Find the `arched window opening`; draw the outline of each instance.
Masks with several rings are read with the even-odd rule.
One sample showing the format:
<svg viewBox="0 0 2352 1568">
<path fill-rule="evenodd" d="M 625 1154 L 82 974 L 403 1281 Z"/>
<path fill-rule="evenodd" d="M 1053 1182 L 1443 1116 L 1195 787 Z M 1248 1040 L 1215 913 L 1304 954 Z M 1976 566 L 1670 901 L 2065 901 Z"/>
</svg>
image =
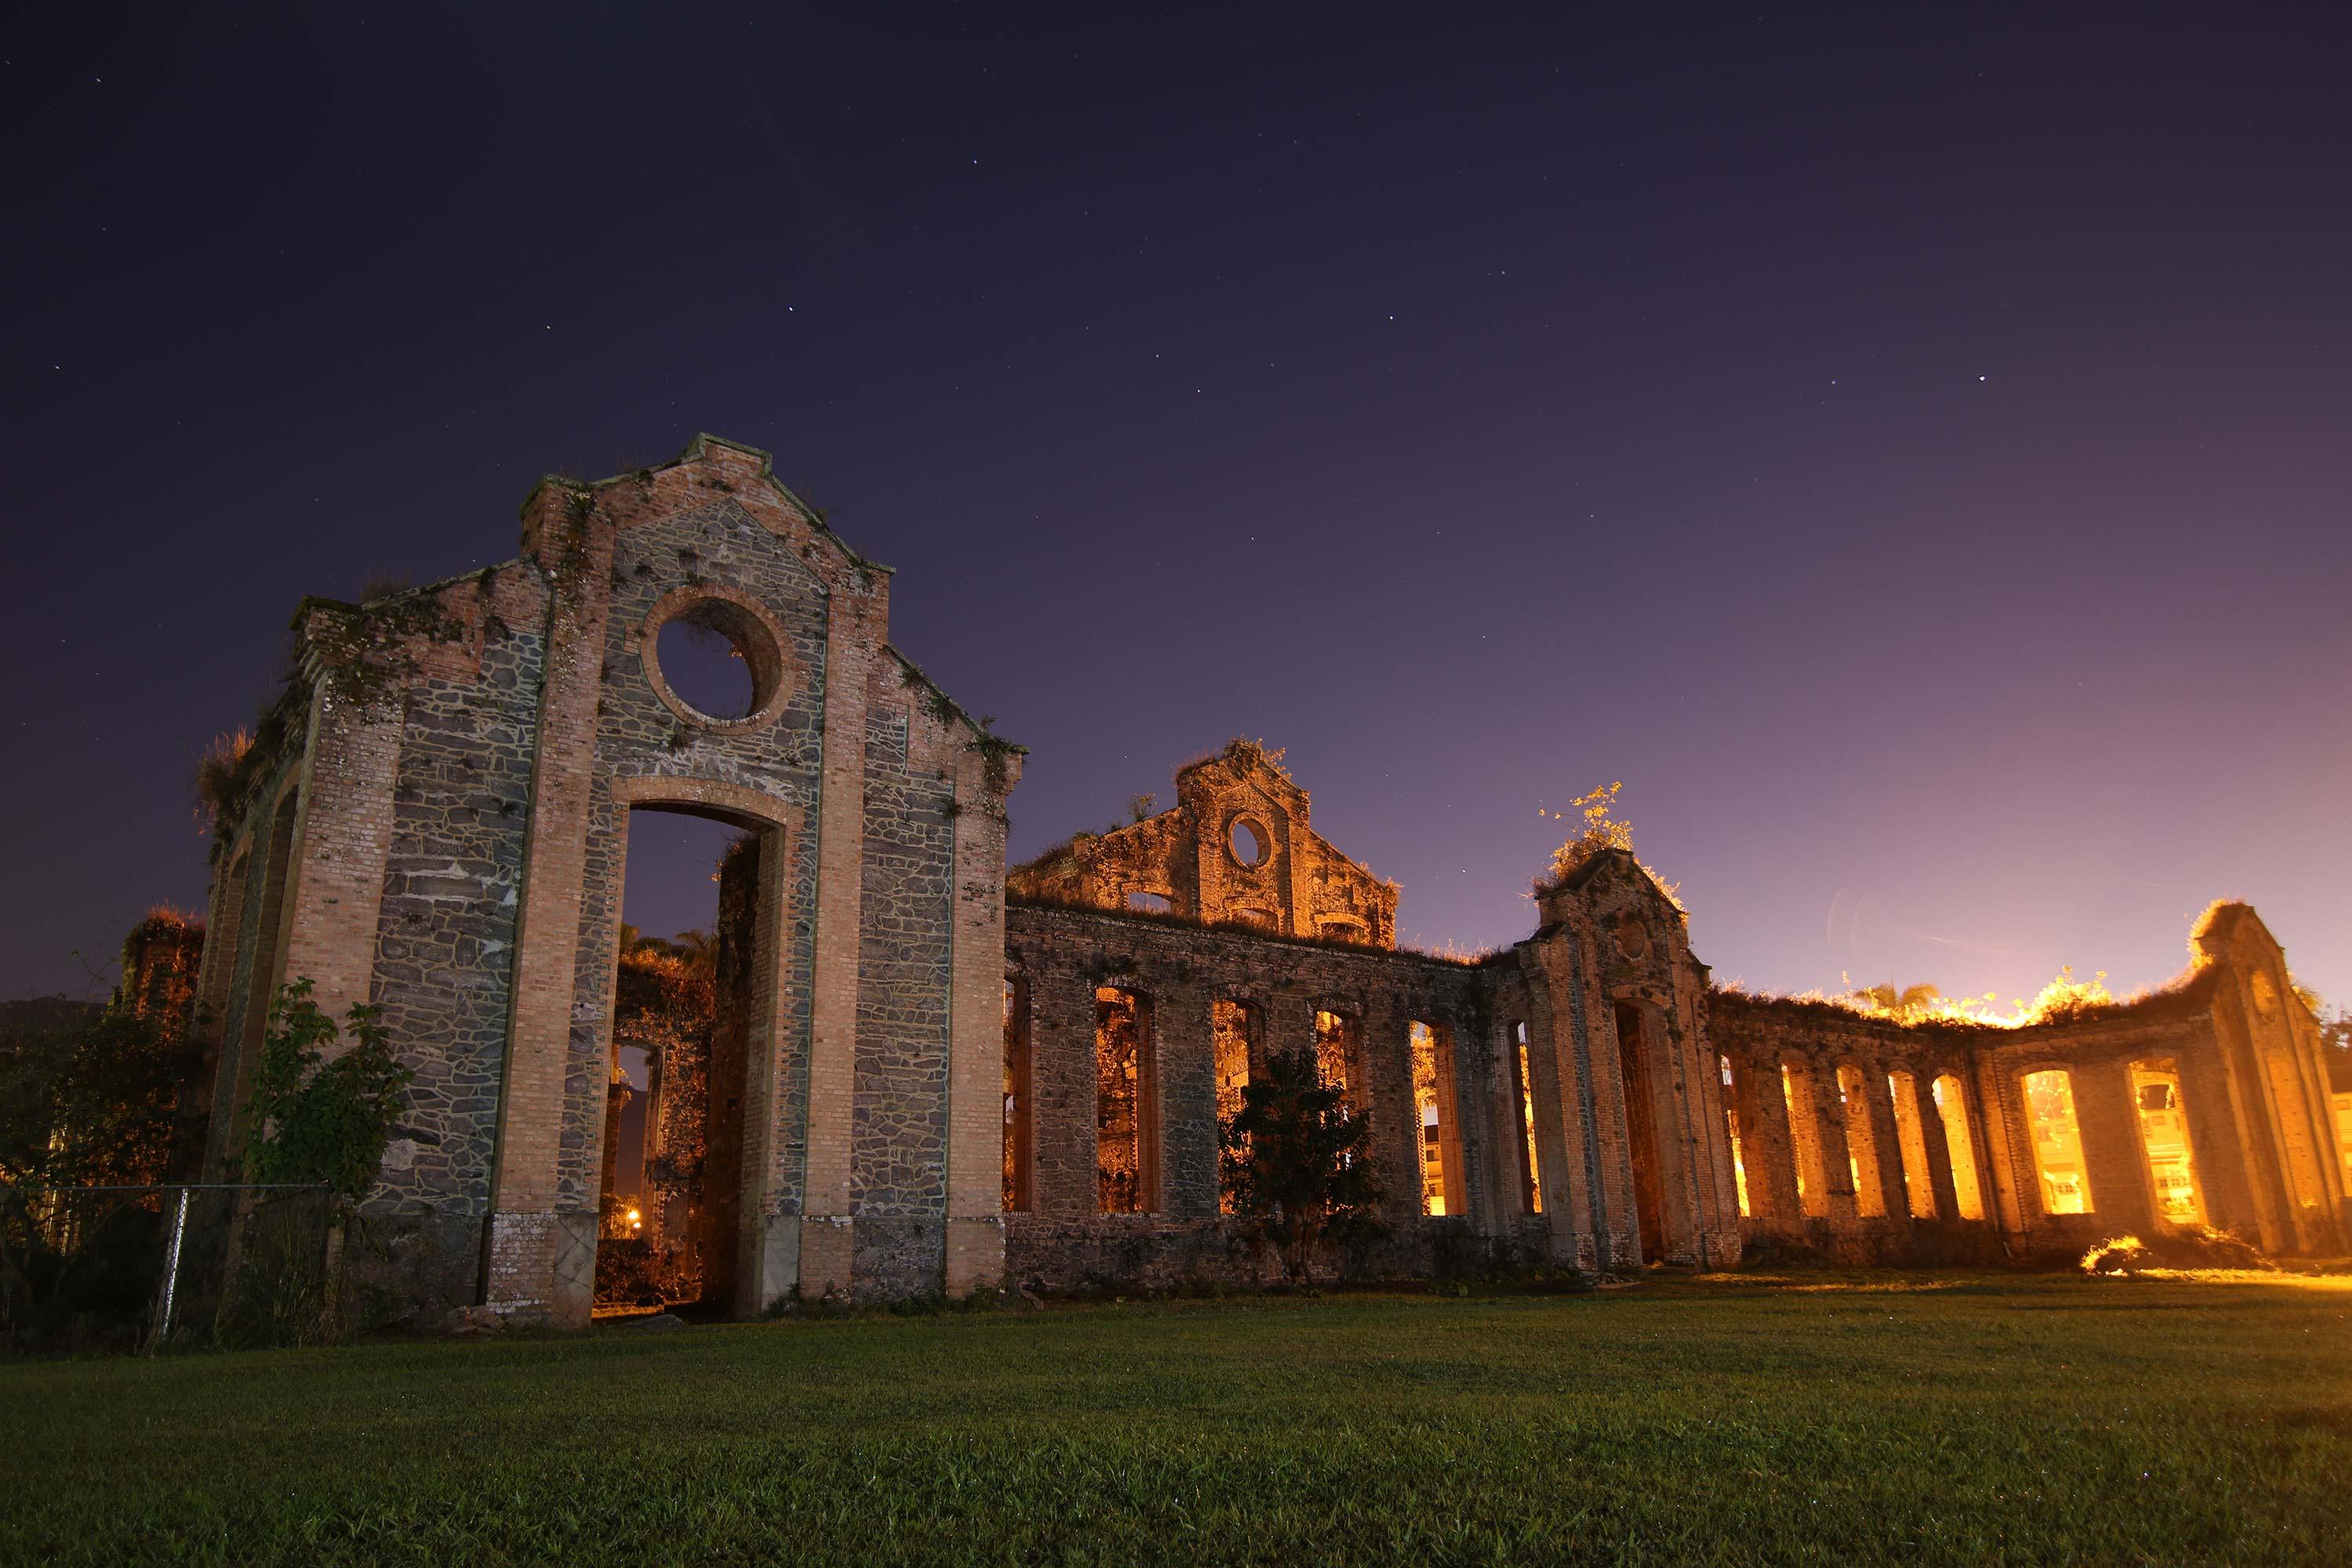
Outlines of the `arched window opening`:
<svg viewBox="0 0 2352 1568">
<path fill-rule="evenodd" d="M 1033 1207 L 1033 1079 L 1027 981 L 1014 975 L 1005 980 L 1003 990 L 1003 1208 L 1009 1212 L 1025 1212 Z"/>
<path fill-rule="evenodd" d="M 1315 1016 L 1315 1051 L 1318 1079 L 1327 1088 L 1339 1091 L 1351 1108 L 1362 1109 L 1360 1071 L 1361 1034 L 1360 1021 L 1351 1016 L 1318 1009 Z"/>
<path fill-rule="evenodd" d="M 1454 1122 L 1452 1088 L 1453 1051 L 1450 1031 L 1415 1019 L 1409 1028 L 1419 1146 L 1422 1210 L 1424 1215 L 1443 1215 L 1465 1212 L 1458 1136 Z"/>
<path fill-rule="evenodd" d="M 1737 1104 L 1734 1064 L 1728 1055 L 1719 1055 L 1720 1079 L 1729 1151 L 1734 1173 L 1738 1215 L 1743 1218 L 1751 1217 L 1751 1208 Z"/>
<path fill-rule="evenodd" d="M 2084 1215 L 2094 1212 L 2070 1074 L 2065 1069 L 2048 1069 L 2025 1075 L 2021 1083 L 2033 1138 L 2033 1151 L 2044 1213 L 2053 1215 Z"/>
<path fill-rule="evenodd" d="M 1104 986 L 1097 991 L 1096 1055 L 1098 1206 L 1103 1213 L 1140 1213 L 1151 1210 L 1155 1196 L 1151 1176 L 1158 1149 L 1152 1113 L 1155 1100 L 1148 1000 L 1135 992 Z"/>
<path fill-rule="evenodd" d="M 1934 1079 L 1930 1091 L 1944 1133 L 1959 1217 L 1967 1221 L 1981 1221 L 1985 1216 L 1971 1133 L 1960 1079 L 1948 1073 Z"/>
<path fill-rule="evenodd" d="M 1125 896 L 1125 905 L 1129 910 L 1140 912 L 1169 913 L 1173 908 L 1171 900 L 1167 893 L 1149 889 L 1136 889 L 1128 890 Z"/>
<path fill-rule="evenodd" d="M 1924 1219 L 1936 1217 L 1936 1202 L 1916 1079 L 1910 1071 L 1898 1069 L 1887 1074 L 1888 1095 L 1894 1110 L 1907 1210 L 1913 1218 Z"/>
<path fill-rule="evenodd" d="M 1515 1121 L 1519 1124 L 1523 1135 L 1514 1141 L 1522 1206 L 1527 1214 L 1541 1214 L 1542 1201 L 1532 1084 L 1528 1026 L 1523 1020 L 1511 1025 L 1511 1046 L 1507 1053 Z"/>
<path fill-rule="evenodd" d="M 1656 1138 L 1658 1107 L 1649 1060 L 1643 1010 L 1632 1003 L 1619 1002 L 1613 1010 L 1618 1045 L 1637 1230 L 1644 1261 L 1657 1261 L 1666 1258 L 1664 1193 Z"/>
<path fill-rule="evenodd" d="M 1239 1001 L 1221 1000 L 1212 1004 L 1212 1034 L 1217 1114 L 1221 1123 L 1229 1121 L 1243 1110 L 1244 1091 L 1250 1080 L 1252 1058 L 1258 1048 L 1259 1031 L 1256 1008 Z M 1234 1199 L 1229 1185 L 1221 1179 L 1220 1212 L 1234 1213 Z"/>
<path fill-rule="evenodd" d="M 2198 1226 L 2205 1223 L 2205 1211 L 2197 1177 L 2177 1063 L 2168 1058 L 2133 1062 L 2130 1072 L 2137 1115 L 2158 1217 L 2168 1224 Z"/>
<path fill-rule="evenodd" d="M 1808 1218 L 1827 1216 L 1827 1184 L 1810 1069 L 1799 1062 L 1783 1062 L 1781 1068 L 1783 1094 L 1789 1122 L 1794 1172 L 1801 1210 Z"/>
</svg>

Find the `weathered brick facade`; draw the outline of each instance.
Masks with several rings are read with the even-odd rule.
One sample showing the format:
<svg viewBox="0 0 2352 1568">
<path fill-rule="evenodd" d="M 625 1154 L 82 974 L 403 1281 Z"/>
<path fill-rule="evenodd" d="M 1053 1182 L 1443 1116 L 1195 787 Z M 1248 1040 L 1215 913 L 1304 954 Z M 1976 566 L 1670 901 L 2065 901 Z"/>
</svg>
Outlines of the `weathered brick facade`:
<svg viewBox="0 0 2352 1568">
<path fill-rule="evenodd" d="M 1309 798 L 1281 765 L 1279 753 L 1237 740 L 1220 752 L 1190 763 L 1176 773 L 1177 805 L 1100 835 L 1080 834 L 1008 874 L 1008 890 L 1020 900 L 1167 912 L 1195 921 L 1385 947 L 1393 946 L 1397 889 L 1336 849 L 1309 826 Z"/>
<path fill-rule="evenodd" d="M 551 479 L 525 502 L 522 559 L 364 605 L 304 605 L 302 674 L 246 773 L 243 814 L 225 833 L 211 920 L 224 933 L 202 982 L 219 1043 L 213 1167 L 231 1166 L 267 1001 L 281 979 L 308 974 L 331 1013 L 373 997 L 418 1079 L 369 1208 L 426 1293 L 563 1323 L 586 1321 L 593 1284 L 626 813 L 679 810 L 736 824 L 758 838 L 758 936 L 740 1084 L 740 1168 L 733 1304 L 747 1311 L 794 1289 L 896 1296 L 945 1285 L 950 1220 L 978 1217 L 970 1188 L 991 1194 L 986 1224 L 961 1237 L 956 1275 L 966 1283 L 1001 1272 L 992 1144 L 976 1174 L 955 1167 L 957 1094 L 982 1096 L 964 1123 L 993 1126 L 997 1023 L 970 1007 L 966 969 L 1000 984 L 1003 799 L 1018 775 L 1019 752 L 986 734 L 887 644 L 888 570 L 860 559 L 773 479 L 764 453 L 703 437 L 674 464 L 591 485 Z M 656 645 L 661 625 L 679 616 L 719 629 L 743 654 L 755 678 L 753 711 L 727 721 L 697 712 L 661 677 Z"/>
<path fill-rule="evenodd" d="M 973 722 L 887 643 L 889 571 L 861 559 L 773 479 L 765 454 L 703 437 L 673 464 L 591 484 L 549 479 L 525 500 L 520 559 L 361 605 L 305 602 L 299 671 L 242 764 L 221 832 L 196 996 L 215 1068 L 208 1164 L 232 1173 L 268 1000 L 284 979 L 307 975 L 330 1012 L 373 1000 L 417 1080 L 367 1207 L 396 1283 L 427 1300 L 569 1324 L 588 1320 L 598 1241 L 627 814 L 678 810 L 738 825 L 753 842 L 728 862 L 721 1020 L 710 1055 L 698 1253 L 731 1310 L 749 1313 L 788 1293 L 897 1299 L 1012 1279 L 1066 1289 L 1255 1278 L 1261 1268 L 1220 1205 L 1218 1100 L 1274 1052 L 1313 1051 L 1370 1120 L 1390 1198 L 1386 1237 L 1336 1263 L 1391 1276 L 1525 1265 L 1730 1267 L 1761 1237 L 1862 1261 L 2043 1253 L 2196 1212 L 2277 1252 L 2341 1249 L 2346 1192 L 2316 1032 L 2252 911 L 2224 905 L 2200 930 L 2196 977 L 2152 1001 L 2029 1030 L 1918 1026 L 1713 990 L 1678 907 L 1629 853 L 1601 849 L 1537 889 L 1538 928 L 1508 951 L 1474 963 L 1394 950 L 1396 890 L 1313 833 L 1307 795 L 1263 747 L 1241 742 L 1180 772 L 1175 807 L 1004 869 L 1004 808 L 1022 755 Z M 734 718 L 698 712 L 662 674 L 658 632 L 679 618 L 728 637 L 752 676 L 751 703 Z"/>
</svg>

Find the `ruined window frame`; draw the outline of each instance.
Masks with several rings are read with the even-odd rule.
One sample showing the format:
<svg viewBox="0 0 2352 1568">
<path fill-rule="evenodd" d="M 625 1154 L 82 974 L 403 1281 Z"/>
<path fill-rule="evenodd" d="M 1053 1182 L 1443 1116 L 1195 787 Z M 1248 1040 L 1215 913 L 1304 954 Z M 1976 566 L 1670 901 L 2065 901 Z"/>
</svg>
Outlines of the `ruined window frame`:
<svg viewBox="0 0 2352 1568">
<path fill-rule="evenodd" d="M 2035 1182 L 2035 1195 L 2043 1217 L 2069 1220 L 2096 1215 L 2096 1201 L 2089 1172 L 2087 1148 L 2083 1137 L 2079 1098 L 2074 1091 L 2075 1070 L 2071 1063 L 2044 1063 L 2019 1069 L 2012 1079 L 2021 1104 Z M 2053 1170 L 2043 1144 L 2057 1142 L 2071 1143 L 2076 1175 L 2070 1187 L 2064 1170 Z M 2063 1140 L 2044 1140 L 2044 1128 L 2059 1128 L 2061 1110 L 2057 1097 L 2063 1095 Z M 2037 1090 L 2034 1080 L 2045 1080 Z"/>
<path fill-rule="evenodd" d="M 1003 1209 L 1010 1214 L 1034 1211 L 1034 1052 L 1030 982 L 1024 973 L 1011 970 L 1004 977 L 1004 1091 Z"/>
<path fill-rule="evenodd" d="M 1159 1176 L 1160 1142 L 1156 1031 L 1150 994 L 1126 984 L 1100 984 L 1094 990 L 1097 1010 L 1093 1054 L 1097 1190 L 1096 1212 L 1105 1215 L 1149 1215 L 1158 1212 L 1160 1199 Z M 1135 1183 L 1132 1206 L 1112 1206 L 1109 1194 L 1117 1174 L 1104 1164 L 1106 1125 L 1102 1089 L 1106 1030 L 1118 998 L 1125 998 L 1130 1008 L 1135 1037 L 1132 1047 L 1130 1133 Z"/>
<path fill-rule="evenodd" d="M 1532 1077 L 1532 1047 L 1528 1023 L 1523 1019 L 1514 1019 L 1507 1026 L 1506 1052 L 1507 1071 L 1513 1098 L 1513 1121 L 1518 1124 L 1510 1142 L 1516 1148 L 1514 1162 L 1518 1168 L 1520 1213 L 1536 1215 L 1544 1213 L 1542 1177 Z"/>
</svg>

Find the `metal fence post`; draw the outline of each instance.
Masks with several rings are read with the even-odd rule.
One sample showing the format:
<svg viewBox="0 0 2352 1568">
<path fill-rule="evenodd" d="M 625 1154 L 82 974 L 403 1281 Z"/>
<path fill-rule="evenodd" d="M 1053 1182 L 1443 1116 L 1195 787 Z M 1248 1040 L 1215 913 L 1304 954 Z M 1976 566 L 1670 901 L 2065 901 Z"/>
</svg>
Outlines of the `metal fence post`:
<svg viewBox="0 0 2352 1568">
<path fill-rule="evenodd" d="M 162 1298 L 157 1327 L 150 1342 L 149 1354 L 169 1339 L 176 1290 L 176 1280 L 181 1259 L 191 1194 L 190 1187 L 181 1186 L 179 1193 L 163 1272 Z"/>
</svg>

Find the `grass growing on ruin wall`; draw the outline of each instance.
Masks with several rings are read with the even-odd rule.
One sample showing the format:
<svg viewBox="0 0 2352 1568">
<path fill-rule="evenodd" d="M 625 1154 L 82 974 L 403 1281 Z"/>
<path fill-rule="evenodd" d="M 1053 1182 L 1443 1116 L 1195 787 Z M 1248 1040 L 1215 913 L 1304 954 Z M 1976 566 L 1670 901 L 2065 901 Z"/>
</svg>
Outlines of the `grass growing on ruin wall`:
<svg viewBox="0 0 2352 1568">
<path fill-rule="evenodd" d="M 1194 1563 L 2332 1561 L 2352 1530 L 2352 1292 L 1990 1276 L 1824 1277 L 1795 1288 L 1704 1281 L 1562 1298 L 1279 1300 L 688 1329 L 664 1334 L 612 1326 L 570 1338 L 0 1367 L 0 1420 L 13 1437 L 11 1483 L 0 1496 L 0 1561 L 615 1563 L 825 1561 Z"/>
</svg>

